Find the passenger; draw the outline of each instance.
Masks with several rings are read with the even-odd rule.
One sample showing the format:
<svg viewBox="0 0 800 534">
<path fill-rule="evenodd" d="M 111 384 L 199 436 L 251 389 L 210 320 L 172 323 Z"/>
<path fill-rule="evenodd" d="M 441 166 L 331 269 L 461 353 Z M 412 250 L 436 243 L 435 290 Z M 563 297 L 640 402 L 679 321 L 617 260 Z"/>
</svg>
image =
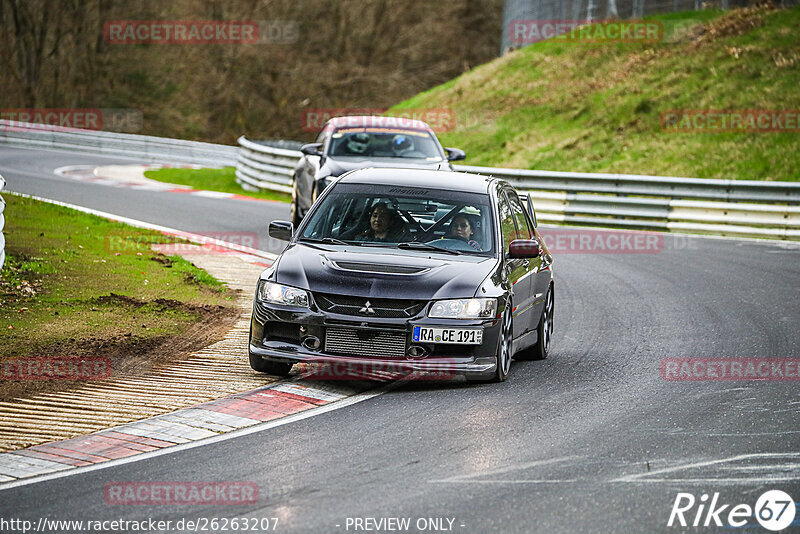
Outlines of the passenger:
<svg viewBox="0 0 800 534">
<path fill-rule="evenodd" d="M 385 202 L 379 202 L 373 206 L 370 215 L 370 228 L 360 235 L 356 237 L 356 241 L 391 242 L 400 242 L 406 240 L 406 231 L 400 217 L 396 211 L 388 207 Z"/>
<path fill-rule="evenodd" d="M 474 232 L 472 225 L 468 217 L 463 214 L 457 214 L 452 220 L 449 226 L 448 233 L 446 237 L 452 239 L 456 239 L 467 242 L 471 247 L 478 251 L 483 251 L 478 243 L 478 242 L 472 239 Z"/>
</svg>

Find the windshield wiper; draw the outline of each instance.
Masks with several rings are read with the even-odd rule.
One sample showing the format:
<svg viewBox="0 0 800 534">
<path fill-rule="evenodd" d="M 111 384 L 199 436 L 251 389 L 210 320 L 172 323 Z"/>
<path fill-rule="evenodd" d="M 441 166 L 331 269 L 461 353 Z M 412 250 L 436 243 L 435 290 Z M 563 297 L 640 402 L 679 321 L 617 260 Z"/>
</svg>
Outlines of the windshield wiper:
<svg viewBox="0 0 800 534">
<path fill-rule="evenodd" d="M 455 255 L 461 255 L 462 253 L 456 250 L 441 248 L 427 243 L 415 242 L 406 242 L 400 243 L 396 246 L 401 249 L 420 250 L 425 250 L 441 252 L 450 254 Z"/>
<path fill-rule="evenodd" d="M 358 242 L 346 242 L 335 238 L 329 237 L 323 238 L 301 238 L 297 241 L 303 242 L 322 243 L 340 245 L 352 245 L 359 246 L 362 244 Z"/>
</svg>

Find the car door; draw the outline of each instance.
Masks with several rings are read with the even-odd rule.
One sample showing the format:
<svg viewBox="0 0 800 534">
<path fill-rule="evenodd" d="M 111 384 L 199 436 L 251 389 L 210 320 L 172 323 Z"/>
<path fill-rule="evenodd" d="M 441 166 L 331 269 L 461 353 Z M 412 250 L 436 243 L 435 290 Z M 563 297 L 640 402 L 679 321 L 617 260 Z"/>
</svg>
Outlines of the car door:
<svg viewBox="0 0 800 534">
<path fill-rule="evenodd" d="M 527 275 L 528 269 L 523 259 L 515 258 L 509 258 L 509 246 L 512 241 L 519 238 L 512 208 L 503 187 L 498 187 L 498 210 L 502 239 L 504 270 L 510 285 L 512 294 L 513 337 L 518 339 L 527 329 L 525 318 L 525 307 L 523 303 L 530 292 L 530 281 Z"/>
<path fill-rule="evenodd" d="M 519 323 L 519 336 L 535 328 L 536 324 L 532 324 L 532 315 L 534 279 L 538 270 L 539 258 L 525 258 L 520 260 L 519 270 L 520 275 L 515 288 L 515 304 L 517 308 L 515 320 L 515 330 L 517 330 L 516 323 Z M 505 190 L 517 231 L 518 239 L 532 239 L 534 235 L 524 208 L 516 192 L 508 186 Z"/>
<path fill-rule="evenodd" d="M 532 316 L 534 325 L 538 325 L 539 320 L 543 307 L 548 289 L 552 280 L 552 271 L 550 267 L 553 261 L 553 258 L 546 246 L 544 240 L 537 230 L 537 220 L 535 210 L 530 195 L 526 195 L 525 199 L 528 209 L 528 219 L 532 229 L 534 238 L 540 243 L 541 256 L 538 258 L 537 267 L 533 280 L 533 293 L 534 301 L 532 311 Z"/>
</svg>

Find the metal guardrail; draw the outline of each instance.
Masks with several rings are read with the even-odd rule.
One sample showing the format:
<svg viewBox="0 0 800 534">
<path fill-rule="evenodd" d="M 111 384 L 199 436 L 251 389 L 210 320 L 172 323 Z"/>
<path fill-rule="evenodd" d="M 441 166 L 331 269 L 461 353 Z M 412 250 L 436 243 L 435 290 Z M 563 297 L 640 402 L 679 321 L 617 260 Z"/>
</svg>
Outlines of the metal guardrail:
<svg viewBox="0 0 800 534">
<path fill-rule="evenodd" d="M 293 174 L 294 168 L 302 155 L 301 151 L 276 146 L 281 142 L 274 142 L 268 145 L 266 141 L 258 143 L 241 136 L 238 140 L 240 146 L 238 156 L 236 175 L 237 182 L 246 190 L 260 190 L 267 189 L 289 193 L 292 193 Z"/>
<path fill-rule="evenodd" d="M 0 197 L 0 269 L 1 271 L 4 264 L 5 258 L 5 238 L 3 232 L 5 221 L 4 211 L 5 207 L 5 202 L 1 195 Z M 0 174 L 0 193 L 5 186 L 6 182 L 4 178 Z"/>
<path fill-rule="evenodd" d="M 237 147 L 233 146 L 141 135 L 69 128 L 4 120 L 0 120 L 0 143 L 22 146 L 108 154 L 123 157 L 135 158 L 139 160 L 174 163 L 186 163 L 213 166 L 236 166 Z"/>
<path fill-rule="evenodd" d="M 512 183 L 517 189 L 531 194 L 540 221 L 551 223 L 702 233 L 721 235 L 765 237 L 783 239 L 800 239 L 800 183 L 705 179 L 615 174 L 558 172 L 470 166 L 454 166 L 457 171 L 500 177 Z M 296 150 L 289 150 L 251 141 L 242 136 L 238 140 L 240 147 L 236 174 L 238 182 L 245 188 L 268 189 L 291 192 L 293 170 L 302 154 Z"/>
</svg>

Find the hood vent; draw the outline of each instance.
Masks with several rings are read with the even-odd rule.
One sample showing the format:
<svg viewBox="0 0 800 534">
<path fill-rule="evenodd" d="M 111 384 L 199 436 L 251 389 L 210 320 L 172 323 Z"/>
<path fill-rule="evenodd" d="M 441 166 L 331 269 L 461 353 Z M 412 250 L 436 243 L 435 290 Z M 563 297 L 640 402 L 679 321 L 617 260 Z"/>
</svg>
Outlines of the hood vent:
<svg viewBox="0 0 800 534">
<path fill-rule="evenodd" d="M 340 270 L 356 272 L 379 274 L 406 275 L 417 275 L 427 272 L 431 269 L 427 267 L 397 265 L 389 264 L 379 264 L 362 262 L 344 261 L 331 261 L 333 267 Z"/>
</svg>

